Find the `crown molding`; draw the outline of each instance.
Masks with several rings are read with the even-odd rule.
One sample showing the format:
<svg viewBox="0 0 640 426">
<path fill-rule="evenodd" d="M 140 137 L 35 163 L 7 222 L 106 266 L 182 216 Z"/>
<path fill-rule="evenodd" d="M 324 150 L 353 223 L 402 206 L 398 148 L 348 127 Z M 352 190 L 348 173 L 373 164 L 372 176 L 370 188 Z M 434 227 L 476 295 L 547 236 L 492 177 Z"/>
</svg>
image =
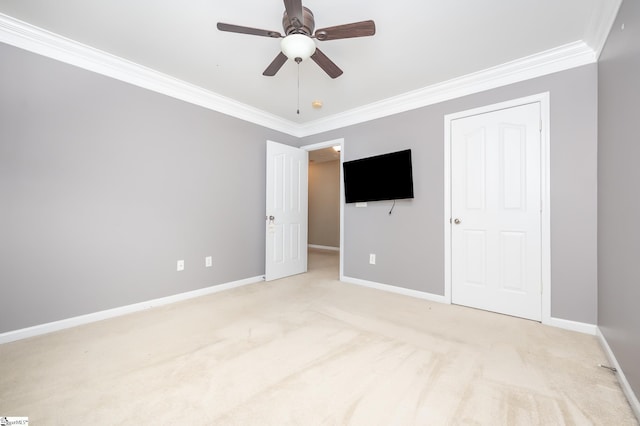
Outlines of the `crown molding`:
<svg viewBox="0 0 640 426">
<path fill-rule="evenodd" d="M 484 70 L 413 91 L 341 113 L 337 115 L 313 121 L 299 126 L 300 135 L 307 136 L 368 121 L 461 97 L 565 70 L 596 62 L 595 52 L 586 43 L 579 41 L 552 49 Z"/>
<path fill-rule="evenodd" d="M 599 58 L 607 39 L 614 24 L 623 0 L 609 0 L 607 1 L 598 1 L 593 8 L 589 24 L 585 32 L 584 39 L 587 44 L 593 49 L 597 58 Z"/>
<path fill-rule="evenodd" d="M 209 109 L 300 138 L 380 118 L 537 77 L 596 62 L 596 52 L 584 42 L 578 41 L 481 71 L 413 91 L 307 123 L 298 124 L 151 69 L 37 27 L 4 14 L 0 14 L 0 41 L 13 46 L 88 70 Z M 593 24 L 593 28 L 607 28 L 606 26 Z M 598 29 L 599 34 L 605 29 Z"/>
<path fill-rule="evenodd" d="M 290 121 L 178 79 L 108 53 L 83 44 L 0 13 L 0 41 L 13 46 L 35 53 L 156 92 L 275 130 L 290 134 L 296 124 Z"/>
</svg>

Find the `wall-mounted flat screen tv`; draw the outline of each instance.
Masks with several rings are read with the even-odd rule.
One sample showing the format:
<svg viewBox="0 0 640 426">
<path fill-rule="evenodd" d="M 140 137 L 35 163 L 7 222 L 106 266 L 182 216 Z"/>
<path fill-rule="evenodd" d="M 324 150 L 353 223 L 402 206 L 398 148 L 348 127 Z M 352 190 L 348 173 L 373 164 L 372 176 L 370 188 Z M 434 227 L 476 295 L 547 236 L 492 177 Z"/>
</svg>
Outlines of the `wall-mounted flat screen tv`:
<svg viewBox="0 0 640 426">
<path fill-rule="evenodd" d="M 346 203 L 414 198 L 412 170 L 411 149 L 400 151 L 351 161 L 343 162 L 345 199 Z"/>
</svg>

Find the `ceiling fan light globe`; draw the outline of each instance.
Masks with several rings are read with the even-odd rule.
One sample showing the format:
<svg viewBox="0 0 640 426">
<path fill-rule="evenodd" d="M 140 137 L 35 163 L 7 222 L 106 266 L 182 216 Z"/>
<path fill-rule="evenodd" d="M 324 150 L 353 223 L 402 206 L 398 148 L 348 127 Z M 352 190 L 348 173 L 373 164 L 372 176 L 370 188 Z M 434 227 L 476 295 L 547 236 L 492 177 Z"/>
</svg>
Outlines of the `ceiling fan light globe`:
<svg viewBox="0 0 640 426">
<path fill-rule="evenodd" d="M 303 34 L 291 34 L 282 39 L 281 44 L 281 52 L 290 59 L 295 60 L 298 58 L 301 60 L 305 60 L 312 56 L 315 52 L 316 48 L 315 42 L 309 37 Z"/>
</svg>

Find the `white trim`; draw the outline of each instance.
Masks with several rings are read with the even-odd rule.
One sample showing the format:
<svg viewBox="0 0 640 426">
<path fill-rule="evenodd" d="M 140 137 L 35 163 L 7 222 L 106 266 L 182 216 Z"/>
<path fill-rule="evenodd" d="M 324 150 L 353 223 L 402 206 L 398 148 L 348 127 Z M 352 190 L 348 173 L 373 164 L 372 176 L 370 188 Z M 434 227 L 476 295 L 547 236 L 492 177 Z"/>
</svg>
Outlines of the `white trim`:
<svg viewBox="0 0 640 426">
<path fill-rule="evenodd" d="M 450 141 L 451 137 L 451 120 L 447 121 L 447 116 L 445 116 L 444 123 L 444 133 L 445 137 L 444 142 L 444 216 L 443 220 L 444 238 L 444 296 L 448 304 L 452 302 L 451 275 L 451 222 L 452 218 L 451 207 L 451 149 Z"/>
<path fill-rule="evenodd" d="M 354 284 L 387 292 L 399 294 L 445 304 L 451 304 L 451 299 L 446 296 L 442 296 L 401 287 L 364 280 L 356 278 L 343 276 L 340 280 L 346 283 Z M 578 322 L 556 318 L 551 318 L 544 324 L 546 325 L 581 333 L 592 335 L 596 335 L 597 326 L 592 324 Z"/>
<path fill-rule="evenodd" d="M 344 243 L 344 192 L 343 169 L 342 165 L 344 160 L 344 151 L 345 149 L 344 138 L 335 139 L 327 141 L 303 146 L 299 148 L 309 151 L 312 151 L 331 147 L 339 145 L 341 147 L 340 152 L 340 231 L 340 245 L 338 249 L 340 253 L 339 266 L 339 278 L 342 282 L 344 270 L 344 249 L 343 251 Z"/>
<path fill-rule="evenodd" d="M 487 69 L 413 91 L 308 123 L 299 124 L 282 118 L 124 59 L 64 37 L 0 13 L 0 41 L 38 54 L 70 64 L 212 110 L 297 137 L 304 137 L 372 120 L 514 83 L 596 62 L 596 53 L 585 42 L 579 41 L 558 47 Z"/>
<path fill-rule="evenodd" d="M 608 37 L 611 31 L 622 3 L 622 0 L 596 1 L 592 12 L 589 24 L 585 33 L 584 40 L 594 51 L 597 59 L 599 58 Z"/>
<path fill-rule="evenodd" d="M 450 128 L 452 120 L 532 103 L 540 103 L 542 124 L 541 139 L 542 150 L 541 155 L 541 192 L 542 202 L 541 225 L 541 251 L 542 305 L 541 320 L 543 324 L 550 324 L 554 320 L 551 316 L 551 239 L 550 166 L 551 162 L 550 155 L 550 95 L 548 91 L 543 93 L 446 115 L 444 119 L 444 132 L 445 136 L 444 143 L 444 189 L 445 193 L 444 214 L 444 250 L 445 272 L 444 291 L 446 299 L 451 303 L 451 225 L 450 221 L 451 215 L 451 160 L 450 156 L 451 144 L 451 135 Z"/>
<path fill-rule="evenodd" d="M 585 323 L 551 317 L 544 321 L 543 320 L 543 324 L 550 326 L 567 330 L 581 333 L 595 336 L 596 334 L 597 326 L 594 324 Z"/>
<path fill-rule="evenodd" d="M 343 144 L 344 140 L 343 138 L 338 138 L 340 139 L 336 139 L 328 141 L 317 143 L 306 145 L 301 147 L 301 149 L 303 149 L 307 151 L 313 151 L 327 148 L 339 145 L 343 148 L 344 148 Z"/>
<path fill-rule="evenodd" d="M 542 323 L 547 324 L 551 319 L 551 230 L 551 144 L 550 92 L 542 93 L 540 98 L 542 123 L 541 136 L 541 195 L 542 199 L 541 232 L 541 243 L 543 252 L 541 258 L 542 298 Z"/>
<path fill-rule="evenodd" d="M 616 373 L 619 383 L 636 417 L 636 418 L 640 420 L 640 403 L 615 356 L 607 341 L 599 327 L 596 327 L 596 335 L 607 357 L 610 367 L 613 367 L 617 370 Z"/>
<path fill-rule="evenodd" d="M 212 286 L 205 288 L 147 301 L 88 314 L 61 320 L 3 333 L 0 334 L 0 344 L 2 344 L 27 338 L 41 335 L 103 320 L 146 310 L 152 308 L 166 305 L 227 290 L 246 285 L 264 281 L 264 276 L 259 276 Z"/>
<path fill-rule="evenodd" d="M 446 300 L 444 296 L 437 295 L 430 293 L 409 289 L 392 285 L 379 283 L 350 277 L 342 276 L 341 281 L 348 283 L 384 291 L 421 299 L 444 304 L 450 304 L 450 302 Z"/>
<path fill-rule="evenodd" d="M 358 108 L 343 112 L 339 114 L 303 124 L 298 125 L 297 135 L 306 136 L 340 128 L 431 105 L 492 89 L 596 62 L 595 52 L 584 42 L 578 41 L 494 67 L 393 97 Z"/>
<path fill-rule="evenodd" d="M 125 82 L 193 104 L 282 132 L 291 134 L 296 125 L 295 123 L 186 82 L 92 47 L 67 38 L 0 13 L 0 41 L 20 48 Z"/>
<path fill-rule="evenodd" d="M 308 247 L 312 249 L 316 249 L 332 251 L 340 251 L 340 247 L 328 246 L 312 244 L 308 244 Z"/>
</svg>

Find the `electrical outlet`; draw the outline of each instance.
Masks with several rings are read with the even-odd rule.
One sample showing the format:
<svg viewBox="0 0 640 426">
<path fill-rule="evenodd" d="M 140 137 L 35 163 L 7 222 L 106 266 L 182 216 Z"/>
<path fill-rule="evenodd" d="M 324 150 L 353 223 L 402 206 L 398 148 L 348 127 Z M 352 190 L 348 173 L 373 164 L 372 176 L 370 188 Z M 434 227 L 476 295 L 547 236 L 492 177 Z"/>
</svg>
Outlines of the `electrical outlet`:
<svg viewBox="0 0 640 426">
<path fill-rule="evenodd" d="M 212 267 L 212 256 L 207 256 L 205 259 L 205 266 L 208 267 Z"/>
<path fill-rule="evenodd" d="M 177 271 L 183 271 L 185 268 L 185 261 L 183 260 L 178 260 L 177 263 Z"/>
<path fill-rule="evenodd" d="M 374 254 L 370 254 L 369 261 L 370 264 L 375 265 L 376 263 L 376 255 Z"/>
</svg>

